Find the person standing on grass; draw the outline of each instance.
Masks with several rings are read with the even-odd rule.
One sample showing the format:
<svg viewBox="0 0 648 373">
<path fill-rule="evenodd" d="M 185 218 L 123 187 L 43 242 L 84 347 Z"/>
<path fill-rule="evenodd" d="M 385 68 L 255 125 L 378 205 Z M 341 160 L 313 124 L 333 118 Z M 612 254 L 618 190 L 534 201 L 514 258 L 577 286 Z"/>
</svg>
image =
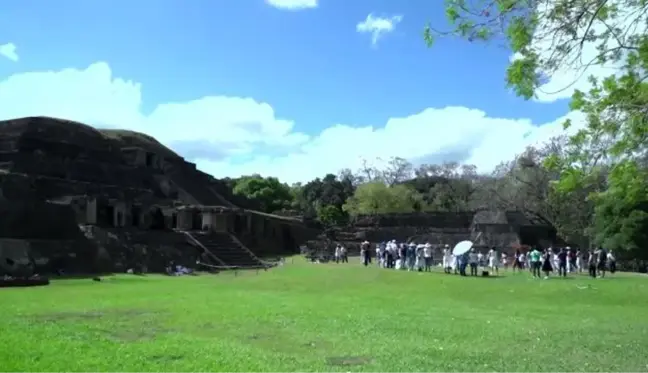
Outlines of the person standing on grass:
<svg viewBox="0 0 648 373">
<path fill-rule="evenodd" d="M 566 277 L 567 273 L 568 257 L 567 251 L 565 249 L 561 248 L 558 254 L 558 272 L 559 276 Z"/>
<path fill-rule="evenodd" d="M 484 266 L 484 256 L 482 252 L 480 251 L 478 251 L 477 256 L 478 266 Z"/>
<path fill-rule="evenodd" d="M 469 256 L 468 258 L 468 253 L 464 253 L 466 254 L 458 255 L 456 257 L 456 262 L 458 267 L 459 273 L 462 276 L 466 276 L 466 268 L 468 264 Z"/>
<path fill-rule="evenodd" d="M 521 265 L 520 258 L 522 255 L 521 251 L 518 248 L 515 252 L 513 260 L 513 272 L 515 272 L 517 270 L 521 270 Z"/>
<path fill-rule="evenodd" d="M 606 273 L 607 265 L 607 253 L 605 249 L 601 247 L 599 247 L 597 257 L 597 267 L 599 274 L 599 278 L 604 278 Z"/>
<path fill-rule="evenodd" d="M 431 271 L 433 258 L 432 257 L 432 246 L 429 242 L 424 245 L 424 255 L 425 269 L 426 273 Z"/>
<path fill-rule="evenodd" d="M 596 253 L 592 250 L 590 250 L 589 253 L 587 262 L 588 266 L 589 274 L 590 277 L 595 278 L 597 277 L 597 262 Z"/>
<path fill-rule="evenodd" d="M 580 249 L 577 249 L 575 256 L 576 266 L 576 270 L 579 272 L 577 273 L 582 273 L 583 267 L 583 255 Z"/>
<path fill-rule="evenodd" d="M 337 244 L 335 248 L 334 254 L 335 262 L 335 263 L 339 263 L 340 262 L 341 252 L 341 248 L 339 244 Z"/>
<path fill-rule="evenodd" d="M 554 271 L 558 271 L 559 269 L 560 264 L 559 253 L 558 251 L 555 251 L 551 248 L 549 249 L 552 255 L 552 266 Z"/>
<path fill-rule="evenodd" d="M 607 257 L 609 268 L 610 273 L 613 274 L 616 272 L 616 259 L 611 249 L 607 254 Z"/>
<path fill-rule="evenodd" d="M 370 250 L 369 243 L 365 241 L 361 245 L 361 256 L 363 264 L 365 267 L 369 265 L 371 261 L 370 256 Z"/>
<path fill-rule="evenodd" d="M 488 254 L 488 264 L 490 269 L 494 274 L 498 275 L 499 273 L 500 260 L 498 251 L 497 251 L 496 247 L 492 247 Z"/>
<path fill-rule="evenodd" d="M 395 267 L 395 254 L 396 254 L 392 243 L 391 241 L 388 245 L 386 252 L 387 254 L 387 266 L 385 267 L 392 269 Z"/>
<path fill-rule="evenodd" d="M 542 271 L 546 274 L 545 275 L 544 279 L 549 279 L 550 273 L 554 271 L 553 265 L 553 256 L 550 250 L 547 250 L 544 255 L 542 267 Z"/>
<path fill-rule="evenodd" d="M 451 251 L 448 245 L 445 245 L 443 250 L 442 265 L 444 269 L 444 272 L 450 274 L 452 270 L 453 262 L 453 256 Z"/>
<path fill-rule="evenodd" d="M 411 242 L 407 248 L 406 258 L 407 262 L 407 267 L 409 271 L 413 271 L 415 266 L 416 258 L 416 246 L 414 242 Z"/>
<path fill-rule="evenodd" d="M 406 269 L 406 258 L 407 248 L 404 243 L 400 243 L 399 245 L 398 243 L 398 260 L 396 265 L 397 269 L 402 269 L 402 270 Z"/>
<path fill-rule="evenodd" d="M 471 276 L 477 276 L 478 264 L 478 255 L 473 247 L 469 252 L 468 257 L 470 268 L 470 272 Z"/>
<path fill-rule="evenodd" d="M 348 253 L 346 247 L 343 245 L 341 245 L 341 258 L 343 263 L 348 263 Z"/>
<path fill-rule="evenodd" d="M 503 268 L 505 272 L 508 270 L 508 264 L 509 266 L 507 254 L 504 252 L 502 252 L 501 255 L 501 261 Z"/>
<path fill-rule="evenodd" d="M 423 271 L 424 265 L 424 245 L 419 243 L 416 247 L 416 262 L 415 264 L 416 270 L 420 272 Z"/>
<path fill-rule="evenodd" d="M 531 268 L 532 274 L 534 278 L 540 278 L 541 276 L 540 272 L 541 268 L 541 263 L 542 253 L 536 248 L 534 248 L 529 254 L 529 255 L 531 262 Z"/>
<path fill-rule="evenodd" d="M 450 274 L 452 271 L 454 258 L 447 244 L 443 250 L 443 252 L 442 265 L 445 273 Z"/>
<path fill-rule="evenodd" d="M 576 263 L 575 252 L 571 250 L 572 249 L 568 246 L 566 247 L 567 253 L 567 272 L 570 273 L 574 272 L 576 267 L 575 264 Z"/>
</svg>

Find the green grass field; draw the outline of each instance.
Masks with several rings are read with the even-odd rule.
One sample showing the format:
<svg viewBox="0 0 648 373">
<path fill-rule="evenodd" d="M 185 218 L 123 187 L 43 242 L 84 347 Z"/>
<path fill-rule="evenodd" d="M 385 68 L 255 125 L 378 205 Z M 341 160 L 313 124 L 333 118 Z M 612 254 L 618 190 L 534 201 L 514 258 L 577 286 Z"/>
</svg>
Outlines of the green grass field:
<svg viewBox="0 0 648 373">
<path fill-rule="evenodd" d="M 88 279 L 55 281 L 49 287 L 0 289 L 0 370 L 5 371 L 466 371 L 644 371 L 648 370 L 648 277 L 621 274 L 604 280 L 587 278 L 534 280 L 527 274 L 506 274 L 500 278 L 465 278 L 441 273 L 423 274 L 362 267 L 358 265 L 308 264 L 297 260 L 292 264 L 261 273 L 206 275 L 190 277 L 137 276 L 119 275 L 95 282 Z"/>
</svg>

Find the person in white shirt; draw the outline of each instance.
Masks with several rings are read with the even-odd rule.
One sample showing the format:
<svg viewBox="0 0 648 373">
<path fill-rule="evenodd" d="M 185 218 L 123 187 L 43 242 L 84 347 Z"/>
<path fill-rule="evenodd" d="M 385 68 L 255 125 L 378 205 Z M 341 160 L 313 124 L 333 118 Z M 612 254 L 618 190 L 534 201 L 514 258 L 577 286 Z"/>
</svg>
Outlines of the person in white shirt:
<svg viewBox="0 0 648 373">
<path fill-rule="evenodd" d="M 478 255 L 473 247 L 470 252 L 468 256 L 468 260 L 470 267 L 470 272 L 471 276 L 477 276 L 478 268 Z"/>
<path fill-rule="evenodd" d="M 341 254 L 341 248 L 339 244 L 338 244 L 335 249 L 334 256 L 336 264 L 337 263 L 339 263 Z"/>
<path fill-rule="evenodd" d="M 520 270 L 523 270 L 525 267 L 527 263 L 526 260 L 526 256 L 524 252 L 521 252 L 518 257 L 518 265 Z"/>
<path fill-rule="evenodd" d="M 446 273 L 450 274 L 453 268 L 453 256 L 448 245 L 445 245 L 445 246 L 443 250 L 442 265 L 445 273 Z"/>
<path fill-rule="evenodd" d="M 614 274 L 616 271 L 616 259 L 611 249 L 607 254 L 607 260 L 610 274 Z"/>
<path fill-rule="evenodd" d="M 477 261 L 478 259 L 478 264 L 479 266 L 483 266 L 484 264 L 484 256 L 482 252 L 480 250 L 477 255 L 478 256 Z"/>
<path fill-rule="evenodd" d="M 416 255 L 415 267 L 418 272 L 422 271 L 424 267 L 424 245 L 422 244 L 418 244 L 415 249 Z"/>
<path fill-rule="evenodd" d="M 424 245 L 424 254 L 425 270 L 426 272 L 430 272 L 432 268 L 432 246 L 429 242 Z"/>
<path fill-rule="evenodd" d="M 499 252 L 497 251 L 496 247 L 492 247 L 488 254 L 488 260 L 489 268 L 497 275 L 499 274 L 499 270 L 500 262 Z"/>
<path fill-rule="evenodd" d="M 501 261 L 504 271 L 507 271 L 508 267 L 508 258 L 506 253 L 501 253 Z"/>
<path fill-rule="evenodd" d="M 348 263 L 348 259 L 347 250 L 345 246 L 341 246 L 340 249 L 340 258 L 343 264 L 344 263 Z"/>
</svg>

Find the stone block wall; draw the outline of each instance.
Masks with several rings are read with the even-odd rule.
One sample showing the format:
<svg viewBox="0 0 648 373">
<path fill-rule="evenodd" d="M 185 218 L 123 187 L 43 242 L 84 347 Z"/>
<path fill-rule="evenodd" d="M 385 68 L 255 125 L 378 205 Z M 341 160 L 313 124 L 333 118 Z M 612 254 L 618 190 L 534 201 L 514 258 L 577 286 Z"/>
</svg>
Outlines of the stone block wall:
<svg viewBox="0 0 648 373">
<path fill-rule="evenodd" d="M 75 211 L 69 206 L 58 205 L 35 201 L 9 201 L 5 200 L 0 202 L 0 237 L 4 238 L 27 239 L 48 239 L 73 240 L 80 237 L 80 232 L 77 225 Z"/>
</svg>

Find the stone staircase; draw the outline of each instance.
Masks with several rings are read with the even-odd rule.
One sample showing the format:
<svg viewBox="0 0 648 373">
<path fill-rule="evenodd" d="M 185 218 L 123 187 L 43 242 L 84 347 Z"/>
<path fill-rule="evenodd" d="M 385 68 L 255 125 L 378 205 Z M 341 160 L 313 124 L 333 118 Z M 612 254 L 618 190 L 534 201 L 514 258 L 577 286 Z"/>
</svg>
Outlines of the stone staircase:
<svg viewBox="0 0 648 373">
<path fill-rule="evenodd" d="M 195 232 L 191 232 L 190 236 L 197 241 L 210 253 L 221 261 L 224 265 L 239 268 L 252 268 L 267 267 L 267 264 L 260 259 L 239 241 L 233 236 L 228 233 L 210 232 L 212 233 Z"/>
</svg>

